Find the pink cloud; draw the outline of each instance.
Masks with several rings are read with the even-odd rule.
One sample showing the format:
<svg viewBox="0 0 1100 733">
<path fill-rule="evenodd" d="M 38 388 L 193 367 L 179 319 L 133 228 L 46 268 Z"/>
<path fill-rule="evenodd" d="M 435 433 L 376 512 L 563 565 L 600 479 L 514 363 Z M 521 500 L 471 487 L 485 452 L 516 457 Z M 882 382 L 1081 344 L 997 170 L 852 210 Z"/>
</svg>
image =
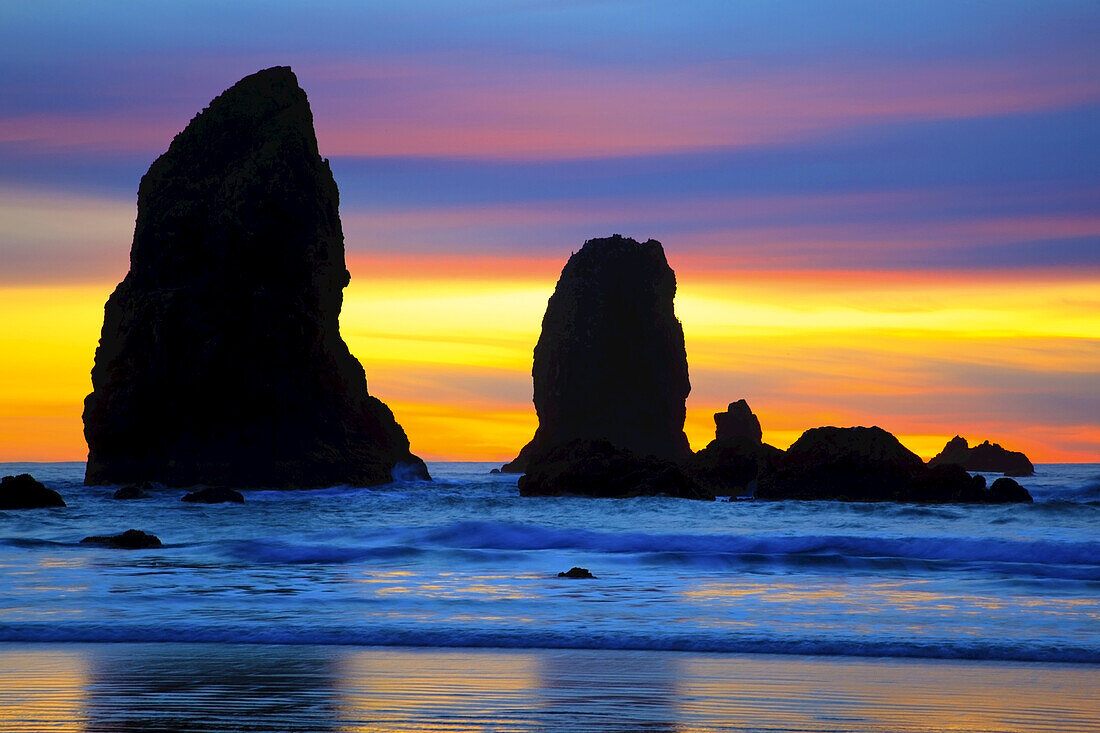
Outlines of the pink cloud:
<svg viewBox="0 0 1100 733">
<path fill-rule="evenodd" d="M 753 147 L 813 139 L 870 123 L 969 118 L 1067 107 L 1100 100 L 1100 79 L 1069 63 L 892 66 L 876 69 L 815 65 L 762 72 L 731 61 L 652 73 L 638 69 L 574 68 L 529 62 L 512 68 L 487 67 L 481 59 L 427 56 L 338 63 L 306 59 L 294 66 L 313 103 L 322 153 L 329 156 L 434 156 L 503 159 L 549 159 L 622 156 L 720 148 Z M 123 100 L 117 108 L 80 114 L 29 114 L 0 118 L 0 141 L 52 148 L 75 147 L 112 151 L 161 151 L 189 119 L 182 105 L 203 105 L 221 89 L 196 90 L 213 80 L 228 86 L 225 68 L 242 69 L 241 75 L 266 64 L 266 59 L 236 59 L 217 70 L 201 66 L 174 80 L 179 90 L 162 98 L 157 84 L 115 81 L 103 93 Z"/>
</svg>

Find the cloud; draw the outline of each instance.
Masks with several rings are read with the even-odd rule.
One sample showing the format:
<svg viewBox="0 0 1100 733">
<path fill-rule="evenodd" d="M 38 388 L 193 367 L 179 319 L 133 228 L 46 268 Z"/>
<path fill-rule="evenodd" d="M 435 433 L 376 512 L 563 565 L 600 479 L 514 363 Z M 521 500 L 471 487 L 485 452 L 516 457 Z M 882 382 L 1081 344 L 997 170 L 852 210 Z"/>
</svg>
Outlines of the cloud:
<svg viewBox="0 0 1100 733">
<path fill-rule="evenodd" d="M 102 281 L 121 278 L 128 267 L 128 254 L 133 232 L 135 209 L 133 202 L 62 192 L 0 186 L 0 286 L 16 284 Z"/>
</svg>

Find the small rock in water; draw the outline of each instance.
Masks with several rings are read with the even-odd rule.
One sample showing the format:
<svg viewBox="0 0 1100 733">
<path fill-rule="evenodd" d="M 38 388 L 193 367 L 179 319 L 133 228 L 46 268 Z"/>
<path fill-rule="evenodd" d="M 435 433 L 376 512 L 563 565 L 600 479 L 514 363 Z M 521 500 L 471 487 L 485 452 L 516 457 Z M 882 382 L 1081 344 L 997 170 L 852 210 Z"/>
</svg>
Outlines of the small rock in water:
<svg viewBox="0 0 1100 733">
<path fill-rule="evenodd" d="M 27 509 L 51 507 L 65 507 L 66 503 L 58 493 L 48 488 L 28 474 L 21 474 L 17 476 L 5 476 L 0 482 L 0 509 Z"/>
<path fill-rule="evenodd" d="M 498 468 L 492 468 L 489 473 L 492 474 L 500 474 L 501 470 Z"/>
<path fill-rule="evenodd" d="M 239 492 L 231 489 L 219 487 L 211 487 L 189 493 L 182 497 L 182 501 L 186 502 L 211 504 L 216 503 L 244 503 L 244 496 Z"/>
<path fill-rule="evenodd" d="M 119 549 L 145 549 L 163 546 L 161 540 L 154 535 L 135 529 L 130 529 L 120 534 L 111 536 L 89 536 L 81 540 L 81 544 L 92 544 Z"/>
<path fill-rule="evenodd" d="M 597 579 L 588 569 L 579 567 L 572 567 L 568 572 L 559 572 L 558 577 L 577 579 Z"/>
<path fill-rule="evenodd" d="M 150 482 L 144 481 L 139 484 L 134 484 L 123 487 L 117 490 L 113 495 L 113 499 L 124 500 L 128 500 L 146 498 L 150 497 L 148 492 L 153 488 Z"/>
<path fill-rule="evenodd" d="M 989 493 L 992 498 L 992 503 L 1029 503 L 1033 502 L 1033 498 L 1029 492 L 1017 482 L 1011 478 L 1002 477 L 995 480 L 989 488 Z"/>
</svg>

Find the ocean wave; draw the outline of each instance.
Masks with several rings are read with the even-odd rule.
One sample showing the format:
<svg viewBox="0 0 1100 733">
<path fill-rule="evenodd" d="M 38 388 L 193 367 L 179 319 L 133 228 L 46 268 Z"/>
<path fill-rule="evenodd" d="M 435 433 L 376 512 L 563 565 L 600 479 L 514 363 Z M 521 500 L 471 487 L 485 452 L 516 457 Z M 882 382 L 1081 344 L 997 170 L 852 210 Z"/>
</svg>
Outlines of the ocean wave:
<svg viewBox="0 0 1100 733">
<path fill-rule="evenodd" d="M 712 634 L 671 634 L 651 635 L 625 632 L 585 634 L 572 630 L 499 629 L 489 630 L 447 627 L 425 628 L 390 627 L 340 628 L 258 626 L 207 626 L 181 623 L 173 627 L 130 625 L 90 625 L 0 624 L 0 642 L 242 643 L 399 647 L 471 648 L 595 649 L 860 657 L 887 657 L 1100 664 L 1100 650 L 1094 647 L 1021 641 L 1015 643 L 972 639 L 954 640 L 776 638 L 760 635 Z"/>
<path fill-rule="evenodd" d="M 528 525 L 488 522 L 461 522 L 425 531 L 422 541 L 459 548 L 517 550 L 563 549 L 610 553 L 693 553 L 760 556 L 833 554 L 855 558 L 891 557 L 918 560 L 944 560 L 1100 566 L 1100 542 L 1072 542 L 951 537 L 891 537 L 828 535 L 759 535 L 607 533 L 576 529 L 558 529 Z"/>
<path fill-rule="evenodd" d="M 391 545 L 379 546 L 356 546 L 292 543 L 284 541 L 252 540 L 239 540 L 224 543 L 225 552 L 236 559 L 262 563 L 281 564 L 335 564 L 356 562 L 374 559 L 408 558 L 423 553 L 421 549 L 415 547 Z"/>
<path fill-rule="evenodd" d="M 977 571 L 997 575 L 1059 578 L 1070 580 L 1100 581 L 1100 542 L 1081 542 L 950 537 L 888 537 L 833 535 L 757 535 L 616 533 L 493 522 L 463 522 L 432 528 L 398 528 L 365 534 L 326 533 L 309 541 L 262 539 L 224 541 L 215 544 L 219 551 L 235 560 L 265 564 L 338 564 L 444 555 L 450 565 L 467 560 L 482 563 L 505 557 L 522 559 L 527 552 L 562 551 L 611 555 L 615 561 L 650 566 L 673 566 L 730 571 L 782 567 L 798 570 L 880 570 Z"/>
</svg>

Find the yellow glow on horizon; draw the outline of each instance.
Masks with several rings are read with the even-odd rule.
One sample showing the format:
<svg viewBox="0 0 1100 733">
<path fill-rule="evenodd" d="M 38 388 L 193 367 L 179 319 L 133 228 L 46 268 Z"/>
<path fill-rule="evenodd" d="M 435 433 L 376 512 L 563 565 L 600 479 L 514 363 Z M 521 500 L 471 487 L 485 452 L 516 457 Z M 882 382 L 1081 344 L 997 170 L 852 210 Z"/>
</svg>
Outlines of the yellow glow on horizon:
<svg viewBox="0 0 1100 733">
<path fill-rule="evenodd" d="M 0 313 L 4 313 L 4 325 L 0 332 L 0 351 L 6 355 L 0 362 L 0 461 L 84 460 L 87 454 L 81 417 L 84 397 L 91 391 L 90 373 L 102 324 L 103 307 L 110 292 L 110 286 L 76 285 L 64 286 L 0 287 Z"/>
<path fill-rule="evenodd" d="M 820 425 L 880 425 L 927 459 L 957 432 L 973 440 L 992 439 L 1042 462 L 1098 460 L 1100 429 L 1092 420 L 1051 422 L 1032 414 L 977 415 L 969 405 L 989 406 L 1024 383 L 1046 389 L 1100 389 L 1090 377 L 1100 372 L 1100 284 L 1094 276 L 1070 274 L 971 278 L 917 274 L 728 273 L 694 270 L 689 263 L 678 272 L 677 314 L 684 325 L 692 383 L 686 431 L 695 450 L 714 438 L 713 414 L 743 396 L 761 419 L 766 441 L 784 448 L 808 428 Z M 481 278 L 466 270 L 447 278 L 434 271 L 422 277 L 396 276 L 383 265 L 375 275 L 356 275 L 346 293 L 340 328 L 349 348 L 364 364 L 371 393 L 390 404 L 417 453 L 429 459 L 508 461 L 531 438 L 537 423 L 531 402 L 530 363 L 554 280 L 510 269 L 497 279 L 489 268 Z M 0 310 L 5 314 L 0 346 L 9 357 L 0 362 L 0 461 L 82 460 L 86 454 L 80 416 L 106 299 L 114 285 L 106 284 L 0 287 Z"/>
</svg>

